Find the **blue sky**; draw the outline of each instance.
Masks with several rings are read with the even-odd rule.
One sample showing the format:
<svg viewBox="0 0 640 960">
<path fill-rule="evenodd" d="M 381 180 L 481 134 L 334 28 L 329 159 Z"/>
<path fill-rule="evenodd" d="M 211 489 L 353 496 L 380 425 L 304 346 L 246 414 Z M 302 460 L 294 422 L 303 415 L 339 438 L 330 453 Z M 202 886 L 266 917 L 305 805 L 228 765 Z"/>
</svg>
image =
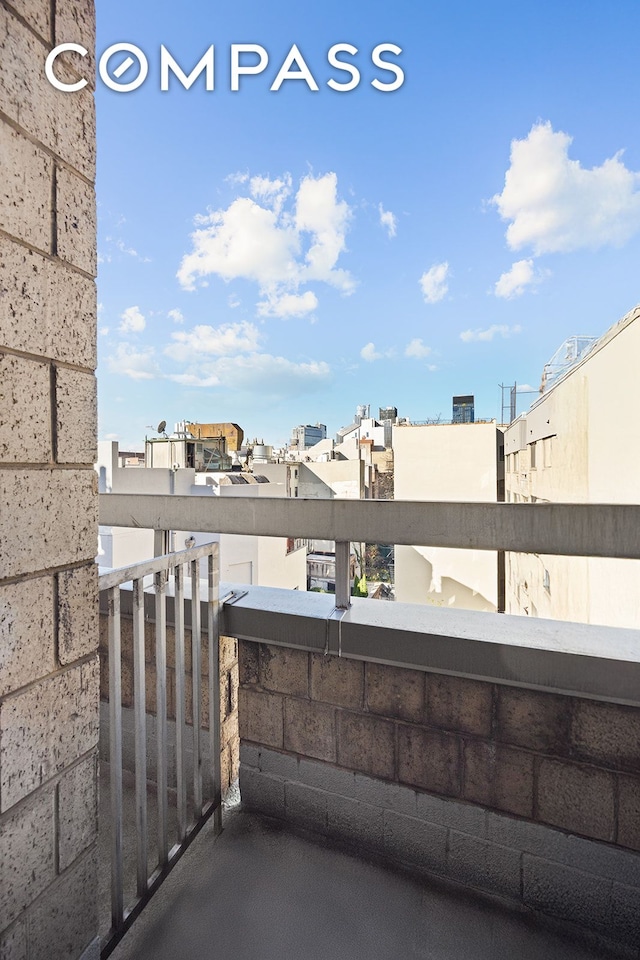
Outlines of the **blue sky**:
<svg viewBox="0 0 640 960">
<path fill-rule="evenodd" d="M 500 415 L 500 382 L 538 386 L 543 365 L 566 337 L 575 334 L 599 335 L 640 300 L 640 134 L 636 52 L 640 15 L 638 0 L 539 2 L 327 2 L 310 6 L 283 0 L 222 5 L 215 0 L 185 0 L 180 4 L 137 0 L 98 2 L 97 54 L 121 40 L 139 45 L 149 59 L 149 76 L 138 90 L 122 95 L 98 81 L 99 371 L 100 438 L 119 439 L 123 447 L 140 446 L 149 425 L 182 419 L 238 422 L 249 436 L 280 445 L 297 423 L 323 421 L 331 433 L 350 421 L 357 404 L 396 405 L 401 415 L 417 420 L 451 415 L 451 394 L 474 393 L 477 417 Z M 159 45 L 164 44 L 188 74 L 210 44 L 215 44 L 216 89 L 207 92 L 202 75 L 188 91 L 171 81 L 169 92 L 160 92 Z M 237 93 L 229 89 L 230 44 L 260 43 L 270 56 L 263 74 L 242 77 Z M 351 92 L 334 92 L 326 81 L 349 79 L 328 65 L 327 50 L 340 41 L 355 45 L 362 82 Z M 375 90 L 370 80 L 393 80 L 371 64 L 371 50 L 383 41 L 398 44 L 405 81 L 394 93 Z M 286 80 L 276 93 L 269 89 L 293 43 L 297 44 L 320 89 L 314 93 L 303 80 Z M 522 394 L 521 407 L 535 397 Z"/>
</svg>

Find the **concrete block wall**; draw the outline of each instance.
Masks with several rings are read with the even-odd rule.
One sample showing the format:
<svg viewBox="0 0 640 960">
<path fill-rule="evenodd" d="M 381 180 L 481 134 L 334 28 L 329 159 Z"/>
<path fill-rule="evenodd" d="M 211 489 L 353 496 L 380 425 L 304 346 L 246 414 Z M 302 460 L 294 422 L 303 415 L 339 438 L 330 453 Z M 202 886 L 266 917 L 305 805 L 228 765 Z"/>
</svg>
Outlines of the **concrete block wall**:
<svg viewBox="0 0 640 960">
<path fill-rule="evenodd" d="M 67 79 L 86 73 L 90 85 L 73 96 L 56 91 L 45 78 L 44 62 L 54 44 L 74 39 L 93 50 L 94 17 L 92 0 L 0 0 L 0 387 L 0 878 L 0 956 L 12 958 L 73 958 L 95 953 L 97 928 L 96 893 L 96 771 L 99 689 L 97 586 L 97 492 L 93 467 L 96 449 L 95 143 L 92 79 L 80 57 L 68 57 L 58 66 Z M 67 34 L 70 17 L 75 36 Z"/>
<path fill-rule="evenodd" d="M 308 827 L 448 879 L 495 894 L 580 927 L 632 950 L 640 949 L 640 710 L 433 673 L 352 660 L 241 640 L 239 650 L 241 764 L 239 781 L 244 805 Z"/>
<path fill-rule="evenodd" d="M 221 779 L 223 796 L 238 775 L 239 755 L 238 706 L 238 642 L 233 638 L 222 636 L 220 640 L 219 660 L 220 682 Z M 122 703 L 124 710 L 123 737 L 123 764 L 126 769 L 134 770 L 134 742 L 133 712 L 134 698 L 133 673 L 133 623 L 131 617 L 121 616 L 122 675 Z M 155 776 L 154 719 L 156 715 L 156 683 L 155 622 L 145 620 L 145 693 L 149 740 L 148 763 L 148 776 L 152 781 Z M 167 625 L 167 718 L 175 722 L 175 633 L 172 625 Z M 202 652 L 201 663 L 202 676 L 200 700 L 202 729 L 209 729 L 209 698 L 208 637 L 204 631 L 201 637 Z M 100 678 L 101 700 L 106 704 L 109 698 L 108 655 L 108 617 L 100 614 Z M 193 700 L 191 646 L 191 631 L 187 627 L 185 635 L 185 708 L 187 725 L 192 725 Z M 106 759 L 108 755 L 108 728 L 104 724 L 101 733 L 101 755 Z M 170 764 L 170 786 L 175 786 L 175 766 Z M 169 729 L 170 749 L 175 742 L 172 725 Z M 203 749 L 208 749 L 208 738 L 204 738 Z"/>
</svg>

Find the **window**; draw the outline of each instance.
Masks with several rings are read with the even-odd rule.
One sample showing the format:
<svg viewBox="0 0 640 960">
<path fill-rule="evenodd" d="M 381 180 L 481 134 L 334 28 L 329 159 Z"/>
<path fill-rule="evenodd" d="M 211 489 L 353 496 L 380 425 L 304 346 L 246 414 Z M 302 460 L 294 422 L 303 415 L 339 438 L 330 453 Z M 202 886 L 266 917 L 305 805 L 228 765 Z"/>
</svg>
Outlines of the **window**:
<svg viewBox="0 0 640 960">
<path fill-rule="evenodd" d="M 555 439 L 551 436 L 543 439 L 543 459 L 545 468 L 551 467 L 552 463 L 552 455 L 553 439 Z"/>
<path fill-rule="evenodd" d="M 534 442 L 530 444 L 530 469 L 536 469 L 536 452 L 537 444 L 538 443 Z"/>
</svg>

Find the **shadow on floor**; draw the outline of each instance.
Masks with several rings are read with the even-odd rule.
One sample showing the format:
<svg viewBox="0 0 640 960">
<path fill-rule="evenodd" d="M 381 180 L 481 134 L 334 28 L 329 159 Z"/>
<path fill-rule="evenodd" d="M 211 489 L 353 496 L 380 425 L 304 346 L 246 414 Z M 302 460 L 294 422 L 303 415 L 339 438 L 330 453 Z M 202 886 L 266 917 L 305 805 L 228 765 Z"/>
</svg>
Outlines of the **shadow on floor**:
<svg viewBox="0 0 640 960">
<path fill-rule="evenodd" d="M 398 960 L 403 957 L 424 960 L 603 960 L 605 953 L 574 942 L 540 923 L 535 917 L 515 913 L 492 902 L 360 857 L 325 839 L 243 811 L 238 805 L 227 804 L 224 833 L 215 841 L 211 824 L 207 825 L 113 954 L 113 960 L 214 960 Z"/>
</svg>

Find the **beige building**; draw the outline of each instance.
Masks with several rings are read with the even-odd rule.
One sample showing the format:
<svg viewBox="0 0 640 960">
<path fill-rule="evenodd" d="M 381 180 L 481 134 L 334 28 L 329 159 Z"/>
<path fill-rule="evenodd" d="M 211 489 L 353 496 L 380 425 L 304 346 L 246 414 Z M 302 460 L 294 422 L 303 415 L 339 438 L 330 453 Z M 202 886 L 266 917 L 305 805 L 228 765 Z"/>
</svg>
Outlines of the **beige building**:
<svg viewBox="0 0 640 960">
<path fill-rule="evenodd" d="M 433 424 L 422 426 L 400 425 L 393 428 L 393 444 L 395 469 L 394 500 L 494 502 L 498 499 L 498 483 L 502 476 L 502 431 L 492 422 L 453 424 Z M 396 600 L 495 612 L 498 602 L 498 565 L 496 552 L 398 545 L 395 550 Z"/>
<path fill-rule="evenodd" d="M 505 432 L 505 484 L 507 501 L 518 503 L 570 502 L 585 503 L 640 503 L 640 447 L 635 440 L 638 434 L 637 388 L 640 363 L 640 307 L 635 308 L 587 349 L 573 365 L 549 385 L 527 413 L 514 422 Z M 574 621 L 635 627 L 640 623 L 640 565 L 637 561 L 506 554 L 506 612 Z"/>
</svg>

